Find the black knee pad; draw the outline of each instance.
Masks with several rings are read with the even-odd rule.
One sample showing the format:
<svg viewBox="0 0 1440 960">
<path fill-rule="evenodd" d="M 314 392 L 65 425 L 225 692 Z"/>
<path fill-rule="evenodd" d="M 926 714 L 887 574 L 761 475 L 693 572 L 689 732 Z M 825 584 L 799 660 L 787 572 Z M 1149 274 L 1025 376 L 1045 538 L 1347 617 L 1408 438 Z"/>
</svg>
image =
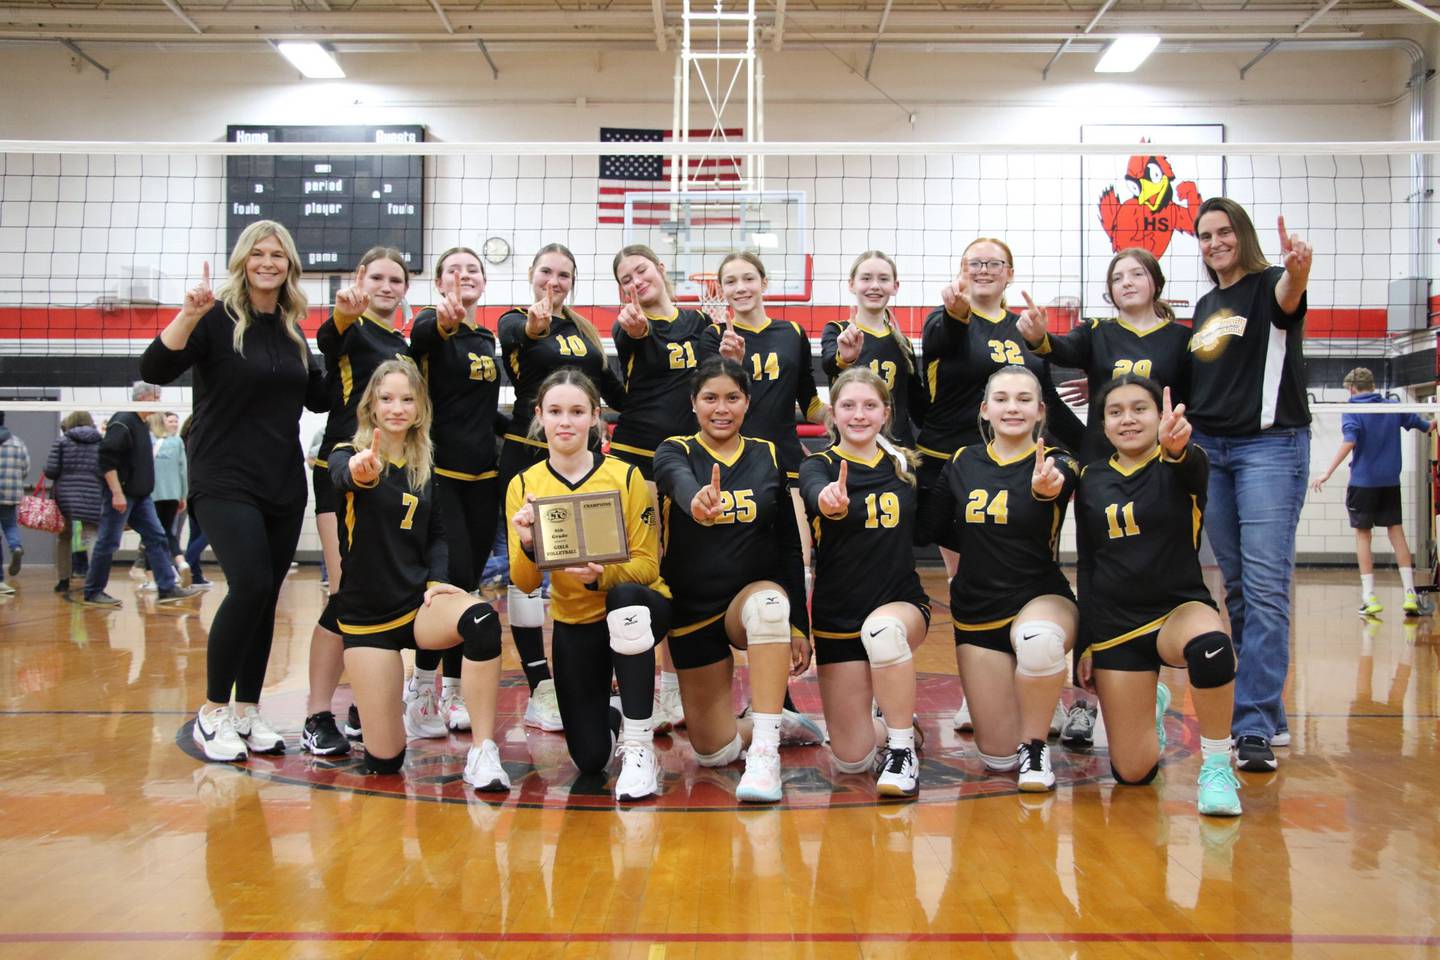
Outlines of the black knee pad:
<svg viewBox="0 0 1440 960">
<path fill-rule="evenodd" d="M 1122 777 L 1112 764 L 1111 769 L 1112 775 L 1118 784 L 1124 785 L 1141 786 L 1149 785 L 1154 780 L 1158 773 L 1158 760 L 1143 777 L 1135 780 L 1128 780 Z"/>
<path fill-rule="evenodd" d="M 1216 631 L 1199 635 L 1187 643 L 1184 650 L 1191 685 L 1198 689 L 1209 689 L 1223 686 L 1234 680 L 1236 675 L 1236 662 L 1232 640 L 1226 633 Z"/>
<path fill-rule="evenodd" d="M 606 597 L 606 606 L 607 612 L 629 606 L 645 606 L 650 610 L 652 634 L 657 643 L 665 637 L 669 629 L 671 609 L 669 601 L 659 593 L 639 584 L 628 583 L 618 585 L 608 591 Z"/>
<path fill-rule="evenodd" d="M 489 603 L 481 602 L 471 606 L 464 611 L 457 622 L 457 631 L 463 640 L 463 655 L 465 659 L 480 662 L 494 660 L 501 655 L 501 627 L 498 614 Z"/>
<path fill-rule="evenodd" d="M 406 748 L 402 747 L 398 755 L 390 758 L 380 758 L 365 750 L 363 764 L 365 773 L 380 775 L 391 775 L 399 773 L 403 765 L 406 754 Z"/>
</svg>

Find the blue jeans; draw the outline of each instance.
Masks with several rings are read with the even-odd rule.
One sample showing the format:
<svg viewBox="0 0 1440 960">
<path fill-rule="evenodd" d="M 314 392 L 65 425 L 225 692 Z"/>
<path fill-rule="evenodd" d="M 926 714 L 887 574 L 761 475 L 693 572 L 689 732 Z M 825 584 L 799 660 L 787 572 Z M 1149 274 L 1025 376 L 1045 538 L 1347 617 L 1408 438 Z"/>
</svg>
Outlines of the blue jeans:
<svg viewBox="0 0 1440 960">
<path fill-rule="evenodd" d="M 1205 525 L 1225 582 L 1227 607 L 1238 660 L 1232 730 L 1234 736 L 1257 735 L 1269 740 L 1279 731 L 1288 728 L 1282 700 L 1289 665 L 1291 592 L 1295 562 L 1295 538 L 1310 467 L 1310 432 L 1307 428 L 1274 428 L 1246 437 L 1214 437 L 1195 432 L 1192 439 L 1208 454 L 1211 463 Z"/>
<path fill-rule="evenodd" d="M 176 584 L 175 570 L 169 552 L 169 541 L 149 496 L 138 498 L 128 498 L 124 512 L 115 510 L 107 496 L 104 500 L 99 529 L 91 555 L 83 595 L 88 599 L 104 591 L 108 584 L 113 555 L 119 545 L 122 533 L 127 524 L 140 535 L 158 589 L 162 591 L 173 589 Z"/>
<path fill-rule="evenodd" d="M 194 577 L 203 582 L 202 563 L 203 552 L 208 545 L 208 539 L 200 527 L 193 510 L 187 510 L 189 529 L 189 539 L 184 555 L 186 561 L 191 568 Z"/>
<path fill-rule="evenodd" d="M 14 552 L 21 549 L 22 545 L 20 529 L 17 522 L 17 505 L 13 504 L 0 505 L 0 529 L 3 529 L 3 535 L 10 552 Z"/>
</svg>

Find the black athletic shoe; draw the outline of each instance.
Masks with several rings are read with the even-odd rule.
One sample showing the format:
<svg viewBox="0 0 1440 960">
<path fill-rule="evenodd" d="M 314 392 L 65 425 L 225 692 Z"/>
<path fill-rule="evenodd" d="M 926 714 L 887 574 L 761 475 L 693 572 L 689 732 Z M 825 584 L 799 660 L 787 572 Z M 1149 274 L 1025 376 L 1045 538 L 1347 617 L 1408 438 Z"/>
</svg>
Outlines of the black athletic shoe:
<svg viewBox="0 0 1440 960">
<path fill-rule="evenodd" d="M 347 717 L 343 729 L 343 733 L 348 737 L 352 739 L 359 739 L 363 735 L 359 713 L 356 705 L 351 704 L 348 710 Z"/>
<path fill-rule="evenodd" d="M 177 582 L 176 586 L 166 590 L 158 590 L 156 604 L 169 604 L 178 603 L 198 596 L 203 592 L 192 587 L 182 586 Z"/>
<path fill-rule="evenodd" d="M 54 593 L 59 594 L 63 594 L 68 593 L 70 582 L 68 578 L 63 578 L 58 581 L 53 590 Z"/>
<path fill-rule="evenodd" d="M 349 742 L 338 729 L 334 715 L 331 711 L 321 711 L 306 718 L 302 734 L 302 746 L 304 750 L 317 756 L 343 755 L 348 753 L 350 748 Z"/>
<path fill-rule="evenodd" d="M 1256 735 L 1246 735 L 1238 738 L 1234 747 L 1235 764 L 1237 768 L 1250 772 L 1270 772 L 1278 769 L 1278 762 L 1269 742 L 1263 737 Z"/>
<path fill-rule="evenodd" d="M 9 576 L 13 577 L 17 576 L 21 569 L 24 552 L 23 548 L 16 548 L 11 550 L 8 571 Z"/>
</svg>

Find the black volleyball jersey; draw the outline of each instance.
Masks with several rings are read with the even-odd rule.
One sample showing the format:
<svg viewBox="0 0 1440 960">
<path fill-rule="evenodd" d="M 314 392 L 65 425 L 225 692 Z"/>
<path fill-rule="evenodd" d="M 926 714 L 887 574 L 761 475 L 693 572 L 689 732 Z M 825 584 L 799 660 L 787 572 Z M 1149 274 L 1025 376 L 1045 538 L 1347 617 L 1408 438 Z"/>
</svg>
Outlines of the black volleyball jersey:
<svg viewBox="0 0 1440 960">
<path fill-rule="evenodd" d="M 347 463 L 356 450 L 349 441 L 335 444 L 329 467 L 331 478 L 341 496 L 339 537 L 342 559 L 341 589 L 337 597 L 337 616 L 343 633 L 369 633 L 398 626 L 414 619 L 427 584 L 448 581 L 448 554 L 439 511 L 435 509 L 433 477 L 418 491 L 411 490 L 403 461 L 391 460 L 375 485 L 361 486 L 352 479 Z"/>
<path fill-rule="evenodd" d="M 876 335 L 862 329 L 862 345 L 857 365 L 867 366 L 884 380 L 890 391 L 894 408 L 891 433 L 900 444 L 913 448 L 915 444 L 915 430 L 911 423 L 923 423 L 929 399 L 918 357 L 906 352 L 891 329 L 887 325 L 886 332 Z M 823 327 L 821 338 L 821 365 L 832 386 L 835 379 L 846 367 L 839 357 L 838 338 L 848 324 L 832 320 Z"/>
<path fill-rule="evenodd" d="M 510 429 L 505 435 L 506 440 L 544 447 L 544 442 L 527 438 L 540 385 L 549 374 L 563 367 L 577 367 L 594 382 L 606 405 L 618 410 L 624 402 L 624 391 L 602 348 L 588 339 L 568 313 L 552 315 L 549 331 L 541 338 L 531 338 L 525 329 L 527 312 L 517 308 L 506 312 L 498 321 L 498 337 L 506 370 L 516 391 Z"/>
<path fill-rule="evenodd" d="M 1276 288 L 1285 271 L 1274 265 L 1244 277 L 1229 288 L 1213 289 L 1201 297 L 1195 308 L 1190 350 L 1193 362 L 1188 417 L 1196 429 L 1212 435 L 1250 435 L 1271 427 L 1303 427 L 1310 423 L 1303 350 L 1307 298 L 1303 295 L 1294 314 L 1284 314 L 1276 301 Z"/>
<path fill-rule="evenodd" d="M 1126 470 L 1115 457 L 1087 465 L 1082 474 L 1075 502 L 1082 589 L 1080 603 L 1092 649 L 1105 649 L 1158 628 L 1175 607 L 1192 600 L 1215 606 L 1204 579 L 1198 555 L 1206 500 L 1209 466 L 1204 450 L 1191 443 L 1178 461 L 1169 460 L 1158 445 L 1142 464 Z"/>
<path fill-rule="evenodd" d="M 647 316 L 649 329 L 643 337 L 635 338 L 626 333 L 617 320 L 612 332 L 625 390 L 624 406 L 611 439 L 611 448 L 651 457 L 661 441 L 669 437 L 694 433 L 697 427 L 689 396 L 691 377 L 698 363 L 698 340 L 711 321 L 702 311 L 677 308 L 669 318 Z"/>
<path fill-rule="evenodd" d="M 1100 389 L 1108 380 L 1129 373 L 1147 377 L 1171 389 L 1172 402 L 1177 405 L 1188 400 L 1190 361 L 1189 349 L 1190 329 L 1170 320 L 1142 332 L 1130 326 L 1121 317 L 1110 320 L 1091 319 L 1063 335 L 1047 336 L 1033 351 L 1060 366 L 1082 369 L 1087 376 L 1090 398 L 1096 398 Z M 1088 409 L 1085 443 L 1081 450 L 1081 461 L 1086 464 L 1109 456 L 1115 451 L 1103 435 L 1103 409 L 1093 402 Z"/>
<path fill-rule="evenodd" d="M 1028 601 L 1044 594 L 1072 595 L 1058 562 L 1058 543 L 1067 505 L 1078 481 L 1078 465 L 1061 449 L 1047 448 L 1047 456 L 1053 457 L 1064 479 L 1062 490 L 1053 500 L 1038 500 L 1030 490 L 1035 463 L 1035 448 L 1009 460 L 999 460 L 990 444 L 963 447 L 951 458 L 924 506 L 917 542 L 935 542 L 960 553 L 959 569 L 951 584 L 952 616 L 958 629 L 983 629 L 1005 625 Z"/>
<path fill-rule="evenodd" d="M 388 324 L 368 314 L 352 320 L 333 313 L 317 330 L 316 343 L 326 361 L 328 383 L 331 396 L 330 411 L 316 463 L 325 468 L 332 447 L 338 442 L 354 439 L 358 405 L 373 373 L 384 361 L 395 359 L 410 359 L 409 347 L 403 334 Z"/>
<path fill-rule="evenodd" d="M 1018 314 L 1008 311 L 995 318 L 972 311 L 967 321 L 955 320 L 941 307 L 932 311 L 925 323 L 922 341 L 923 362 L 930 400 L 916 446 L 925 456 L 948 459 L 957 449 L 981 442 L 978 418 L 986 383 L 993 373 L 1007 365 L 1025 365 L 1039 378 L 1046 407 L 1046 433 L 1070 449 L 1078 449 L 1083 442 L 1084 427 L 1060 398 L 1053 384 L 1048 361 L 1025 349 L 1018 327 Z"/>
<path fill-rule="evenodd" d="M 917 487 L 897 476 L 894 460 L 881 449 L 869 464 L 834 447 L 808 457 L 801 465 L 799 485 L 811 527 L 814 547 L 814 587 L 812 596 L 817 638 L 846 639 L 857 637 L 863 620 L 884 604 L 923 595 L 914 561 L 914 536 L 918 513 Z M 841 462 L 847 462 L 848 512 L 838 519 L 827 518 L 818 510 L 820 491 L 837 479 Z"/>
<path fill-rule="evenodd" d="M 723 616 L 734 597 L 749 583 L 771 579 L 784 587 L 790 601 L 792 627 L 809 633 L 800 534 L 786 478 L 779 468 L 774 445 L 767 440 L 741 437 L 739 449 L 727 458 L 714 454 L 699 434 L 665 439 L 655 451 L 654 472 L 661 505 L 662 551 L 661 572 L 674 597 L 673 635 L 682 635 Z M 691 502 L 701 487 L 709 485 L 715 465 L 720 465 L 722 514 L 711 525 L 698 524 L 689 514 Z"/>
<path fill-rule="evenodd" d="M 795 409 L 797 402 L 807 420 L 818 417 L 824 407 L 815 384 L 810 341 L 797 322 L 768 318 L 762 327 L 750 327 L 739 322 L 732 322 L 733 328 L 745 341 L 746 353 L 743 364 L 751 378 L 751 399 L 744 427 L 746 435 L 767 439 L 775 445 L 780 466 L 790 480 L 796 479 L 803 452 L 796 431 Z M 724 330 L 719 324 L 707 328 L 701 338 L 701 360 L 718 353 Z"/>
<path fill-rule="evenodd" d="M 527 494 L 540 498 L 578 493 L 613 491 L 620 492 L 630 558 L 626 561 L 606 564 L 593 589 L 561 570 L 551 571 L 551 612 L 554 620 L 575 624 L 593 623 L 606 617 L 606 592 L 619 583 L 636 583 L 660 589 L 657 522 L 648 486 L 637 468 L 618 459 L 595 454 L 591 472 L 574 484 L 556 473 L 547 459 L 533 465 L 511 479 L 506 495 L 504 516 L 509 519 L 523 506 Z M 511 528 L 508 535 L 512 583 L 527 594 L 539 588 L 543 577 L 532 556 L 523 551 L 519 538 Z"/>
<path fill-rule="evenodd" d="M 410 350 L 427 383 L 433 411 L 431 435 L 434 448 L 435 474 L 461 480 L 485 479 L 495 475 L 497 457 L 495 427 L 500 386 L 499 358 L 495 334 L 483 326 L 463 320 L 452 334 L 441 330 L 433 307 L 421 310 L 412 327 Z"/>
</svg>

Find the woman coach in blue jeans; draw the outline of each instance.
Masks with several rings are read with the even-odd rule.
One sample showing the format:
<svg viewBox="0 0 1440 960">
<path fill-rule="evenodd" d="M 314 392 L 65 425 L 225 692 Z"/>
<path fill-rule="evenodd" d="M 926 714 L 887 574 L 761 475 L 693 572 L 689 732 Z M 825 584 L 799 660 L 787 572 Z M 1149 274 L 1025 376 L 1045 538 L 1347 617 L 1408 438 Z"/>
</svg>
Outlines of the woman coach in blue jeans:
<svg viewBox="0 0 1440 960">
<path fill-rule="evenodd" d="M 1288 731 L 1282 699 L 1289 658 L 1290 593 L 1295 561 L 1295 537 L 1309 473 L 1310 421 L 1304 374 L 1303 327 L 1312 250 L 1301 238 L 1287 233 L 1283 216 L 1278 219 L 1283 266 L 1272 266 L 1264 259 L 1254 226 L 1243 208 L 1228 198 L 1210 198 L 1200 207 L 1196 232 L 1207 273 L 1217 286 L 1197 302 L 1190 348 L 1193 360 L 1190 416 L 1196 441 L 1211 461 L 1206 527 L 1225 581 L 1228 611 L 1238 660 L 1232 728 L 1238 768 L 1261 772 L 1277 769 L 1271 741 Z"/>
</svg>

